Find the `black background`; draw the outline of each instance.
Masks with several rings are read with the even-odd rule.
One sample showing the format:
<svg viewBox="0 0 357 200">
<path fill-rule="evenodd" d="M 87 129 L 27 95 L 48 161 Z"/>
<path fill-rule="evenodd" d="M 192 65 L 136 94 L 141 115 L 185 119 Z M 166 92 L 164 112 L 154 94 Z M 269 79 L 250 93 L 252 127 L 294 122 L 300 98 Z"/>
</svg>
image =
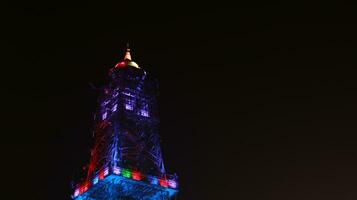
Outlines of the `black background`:
<svg viewBox="0 0 357 200">
<path fill-rule="evenodd" d="M 51 1 L 41 2 L 29 1 L 25 2 L 5 2 L 1 8 L 1 125 L 1 182 L 4 199 L 49 199 L 54 200 L 70 199 L 70 181 L 76 178 L 88 160 L 91 145 L 92 117 L 96 104 L 97 92 L 90 89 L 90 82 L 99 87 L 104 84 L 107 71 L 123 57 L 126 42 L 130 42 L 133 59 L 160 81 L 160 106 L 162 147 L 167 170 L 178 173 L 180 180 L 179 199 L 273 199 L 278 200 L 357 199 L 357 122 L 356 9 L 348 0 L 331 3 L 324 1 L 259 2 L 255 1 L 230 3 L 219 1 L 213 3 L 177 2 L 155 2 L 149 1 L 135 4 L 127 2 Z"/>
</svg>

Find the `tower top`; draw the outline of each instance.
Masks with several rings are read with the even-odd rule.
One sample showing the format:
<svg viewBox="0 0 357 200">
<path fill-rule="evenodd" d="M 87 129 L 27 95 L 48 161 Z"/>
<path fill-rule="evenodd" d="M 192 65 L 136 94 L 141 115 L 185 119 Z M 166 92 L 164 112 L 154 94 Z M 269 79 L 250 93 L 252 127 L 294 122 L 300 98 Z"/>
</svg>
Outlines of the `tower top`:
<svg viewBox="0 0 357 200">
<path fill-rule="evenodd" d="M 130 52 L 129 43 L 127 43 L 126 54 L 125 52 L 124 60 L 119 62 L 119 63 L 116 64 L 115 68 L 119 68 L 130 67 L 140 68 L 138 64 L 136 62 L 132 61 L 131 55 Z"/>
</svg>

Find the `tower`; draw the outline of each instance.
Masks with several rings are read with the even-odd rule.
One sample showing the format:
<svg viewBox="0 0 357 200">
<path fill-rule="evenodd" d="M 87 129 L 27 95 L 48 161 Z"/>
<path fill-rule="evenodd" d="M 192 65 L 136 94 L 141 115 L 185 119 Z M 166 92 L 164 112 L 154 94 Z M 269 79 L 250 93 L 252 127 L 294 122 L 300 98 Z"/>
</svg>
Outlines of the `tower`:
<svg viewBox="0 0 357 200">
<path fill-rule="evenodd" d="M 177 177 L 166 173 L 161 152 L 159 141 L 158 127 L 159 121 L 157 100 L 158 90 L 158 85 L 156 80 L 151 78 L 141 67 L 131 59 L 130 49 L 127 48 L 124 59 L 111 68 L 109 72 L 108 83 L 102 90 L 99 100 L 99 104 L 95 114 L 95 122 L 93 134 L 94 140 L 94 145 L 91 151 L 91 157 L 87 169 L 86 177 L 83 182 L 76 185 L 72 197 L 75 200 L 166 200 L 177 194 Z"/>
</svg>

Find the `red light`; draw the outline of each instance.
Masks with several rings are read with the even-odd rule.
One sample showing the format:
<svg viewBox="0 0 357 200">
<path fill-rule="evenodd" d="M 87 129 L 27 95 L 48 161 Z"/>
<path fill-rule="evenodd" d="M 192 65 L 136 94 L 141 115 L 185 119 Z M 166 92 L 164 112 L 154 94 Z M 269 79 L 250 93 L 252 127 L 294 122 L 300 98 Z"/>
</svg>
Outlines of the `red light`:
<svg viewBox="0 0 357 200">
<path fill-rule="evenodd" d="M 168 183 L 167 180 L 163 179 L 160 179 L 159 182 L 160 186 L 164 187 L 168 187 Z"/>
<path fill-rule="evenodd" d="M 103 170 L 100 171 L 98 176 L 99 180 L 102 180 L 103 179 L 105 175 L 105 171 Z"/>
<path fill-rule="evenodd" d="M 80 194 L 81 194 L 87 191 L 88 189 L 88 183 L 86 183 L 82 185 L 79 190 Z"/>
<path fill-rule="evenodd" d="M 120 68 L 125 67 L 125 62 L 123 61 L 118 63 L 117 63 L 115 67 L 119 67 Z"/>
<path fill-rule="evenodd" d="M 137 180 L 138 181 L 142 179 L 142 176 L 140 172 L 135 172 L 137 171 L 133 172 L 132 173 L 132 179 Z"/>
</svg>

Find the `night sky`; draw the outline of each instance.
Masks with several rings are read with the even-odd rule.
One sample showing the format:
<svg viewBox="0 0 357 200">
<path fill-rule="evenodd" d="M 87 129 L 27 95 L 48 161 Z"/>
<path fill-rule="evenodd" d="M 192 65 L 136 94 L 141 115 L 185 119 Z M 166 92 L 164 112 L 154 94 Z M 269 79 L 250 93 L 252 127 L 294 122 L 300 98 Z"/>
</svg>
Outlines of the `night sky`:
<svg viewBox="0 0 357 200">
<path fill-rule="evenodd" d="M 347 1 L 337 1 L 331 4 L 324 1 L 299 1 L 287 3 L 250 1 L 231 4 L 220 1 L 214 3 L 174 2 L 151 2 L 134 4 L 128 2 L 50 1 L 42 2 L 28 1 L 7 3 L 1 6 L 1 71 L 0 75 L 1 101 L 1 195 L 6 195 L 8 199 L 58 200 L 70 199 L 70 182 L 77 179 L 84 165 L 88 162 L 92 140 L 93 114 L 97 104 L 98 91 L 91 89 L 91 85 L 98 87 L 104 86 L 108 70 L 123 58 L 126 42 L 130 42 L 133 59 L 151 75 L 157 77 L 160 83 L 160 105 L 162 149 L 166 166 L 169 172 L 177 172 L 180 182 L 179 200 L 209 200 L 224 199 L 325 200 L 357 199 L 357 118 L 356 7 Z"/>
</svg>

